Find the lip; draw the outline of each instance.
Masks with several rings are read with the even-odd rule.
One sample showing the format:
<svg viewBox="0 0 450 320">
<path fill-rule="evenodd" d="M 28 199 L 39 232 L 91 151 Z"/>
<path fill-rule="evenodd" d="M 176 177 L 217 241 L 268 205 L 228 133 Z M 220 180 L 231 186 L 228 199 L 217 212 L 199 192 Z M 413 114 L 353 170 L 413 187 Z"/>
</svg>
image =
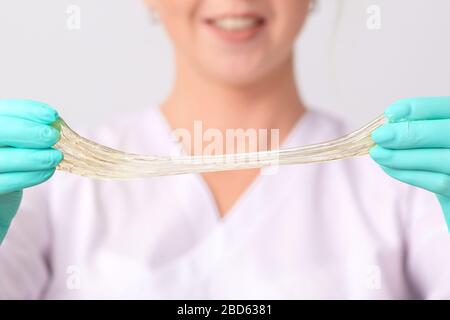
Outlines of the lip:
<svg viewBox="0 0 450 320">
<path fill-rule="evenodd" d="M 242 14 L 224 14 L 206 18 L 202 21 L 204 26 L 205 26 L 219 38 L 227 42 L 234 43 L 240 43 L 248 41 L 256 37 L 265 27 L 267 23 L 267 19 L 261 15 L 253 13 L 244 13 Z M 213 22 L 218 19 L 222 19 L 225 18 L 253 18 L 258 20 L 258 24 L 253 27 L 243 30 L 225 30 L 216 26 Z"/>
</svg>

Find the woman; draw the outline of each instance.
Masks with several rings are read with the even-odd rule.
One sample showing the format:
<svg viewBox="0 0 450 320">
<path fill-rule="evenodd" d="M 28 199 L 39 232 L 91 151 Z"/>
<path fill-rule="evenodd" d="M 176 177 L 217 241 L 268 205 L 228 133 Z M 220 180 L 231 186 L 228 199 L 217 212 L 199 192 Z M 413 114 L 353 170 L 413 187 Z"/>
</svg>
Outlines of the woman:
<svg viewBox="0 0 450 320">
<path fill-rule="evenodd" d="M 0 144 L 5 146 L 0 153 L 0 210 L 2 238 L 12 219 L 11 227 L 0 250 L 0 296 L 10 298 L 383 298 L 450 298 L 450 240 L 442 214 L 450 214 L 450 98 L 422 98 L 399 101 L 385 111 L 390 122 L 372 135 L 378 146 L 371 150 L 371 155 L 389 175 L 407 184 L 391 179 L 368 157 L 320 165 L 280 167 L 275 173 L 266 175 L 256 170 L 175 176 L 123 182 L 95 181 L 66 174 L 57 174 L 47 183 L 63 155 L 52 148 L 60 134 L 49 125 L 57 118 L 57 111 L 43 103 L 20 100 L 3 100 L 0 104 Z M 298 93 L 293 70 L 293 45 L 312 4 L 306 0 L 213 1 L 209 0 L 146 0 L 164 24 L 175 48 L 176 78 L 172 91 L 161 107 L 103 127 L 89 138 L 119 149 L 146 154 L 172 154 L 176 144 L 169 133 L 177 128 L 184 128 L 194 136 L 194 122 L 200 120 L 204 129 L 278 129 L 282 147 L 299 146 L 338 137 L 349 130 L 334 119 L 306 109 Z M 39 184 L 36 188 L 26 189 L 22 202 L 22 189 Z"/>
</svg>

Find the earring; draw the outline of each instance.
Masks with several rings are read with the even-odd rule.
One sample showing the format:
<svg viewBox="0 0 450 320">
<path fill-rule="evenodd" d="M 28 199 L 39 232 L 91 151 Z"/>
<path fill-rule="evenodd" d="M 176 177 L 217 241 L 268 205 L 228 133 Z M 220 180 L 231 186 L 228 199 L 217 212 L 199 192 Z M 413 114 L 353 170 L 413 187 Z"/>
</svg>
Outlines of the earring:
<svg viewBox="0 0 450 320">
<path fill-rule="evenodd" d="M 156 25 L 160 23 L 160 18 L 159 14 L 156 10 L 150 9 L 150 20 L 152 25 Z"/>
<path fill-rule="evenodd" d="M 315 11 L 317 7 L 317 0 L 310 0 L 309 5 L 309 12 L 311 13 Z"/>
</svg>

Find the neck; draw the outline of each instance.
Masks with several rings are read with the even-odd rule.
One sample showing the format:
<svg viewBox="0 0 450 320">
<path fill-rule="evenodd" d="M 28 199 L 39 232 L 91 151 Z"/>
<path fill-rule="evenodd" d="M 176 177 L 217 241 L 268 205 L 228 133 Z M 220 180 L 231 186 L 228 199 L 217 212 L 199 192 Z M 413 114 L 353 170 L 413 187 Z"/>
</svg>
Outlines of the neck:
<svg viewBox="0 0 450 320">
<path fill-rule="evenodd" d="M 246 86 L 237 86 L 213 81 L 205 76 L 193 71 L 189 64 L 182 65 L 178 63 L 177 70 L 177 75 L 173 89 L 169 97 L 162 106 L 162 111 L 165 115 L 172 128 L 184 128 L 192 131 L 194 121 L 202 121 L 204 129 L 214 128 L 224 131 L 228 129 L 278 129 L 281 141 L 284 139 L 305 110 L 298 93 L 293 70 L 293 57 L 277 70 L 260 81 Z"/>
</svg>

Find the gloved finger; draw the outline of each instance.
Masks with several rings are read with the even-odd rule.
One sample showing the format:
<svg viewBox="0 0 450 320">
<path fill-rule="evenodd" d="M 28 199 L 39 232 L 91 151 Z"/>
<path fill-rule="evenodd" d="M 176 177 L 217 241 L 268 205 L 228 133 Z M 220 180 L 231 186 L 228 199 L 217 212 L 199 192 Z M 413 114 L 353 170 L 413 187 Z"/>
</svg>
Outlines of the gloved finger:
<svg viewBox="0 0 450 320">
<path fill-rule="evenodd" d="M 450 148 L 450 119 L 443 120 L 431 120 L 404 122 L 392 123 L 386 124 L 375 130 L 372 134 L 372 138 L 376 144 L 389 149 L 407 149 L 430 148 Z"/>
<path fill-rule="evenodd" d="M 20 148 L 48 148 L 54 145 L 60 139 L 60 132 L 56 129 L 48 125 L 24 119 L 2 116 L 4 117 L 0 117 L 0 145 L 5 145 Z"/>
<path fill-rule="evenodd" d="M 57 111 L 48 105 L 44 103 L 30 100 L 22 100 L 0 99 L 0 117 L 3 116 L 20 118 L 32 121 L 40 122 L 46 124 L 50 124 L 58 119 L 58 115 Z"/>
<path fill-rule="evenodd" d="M 423 97 L 421 98 L 413 98 L 400 100 L 388 107 L 385 111 L 385 115 L 389 120 L 391 122 L 410 121 L 419 120 L 427 120 L 450 119 L 450 97 Z"/>
<path fill-rule="evenodd" d="M 23 192 L 22 190 L 6 194 L 0 195 L 0 243 L 6 233 L 13 218 L 17 211 L 20 204 L 22 198 Z"/>
<path fill-rule="evenodd" d="M 445 197 L 440 195 L 437 195 L 437 197 L 440 203 L 443 210 L 444 215 L 447 225 L 449 231 L 450 233 L 450 198 Z"/>
<path fill-rule="evenodd" d="M 55 169 L 38 171 L 6 173 L 0 174 L 0 194 L 4 194 L 20 190 L 26 188 L 34 186 L 42 183 L 48 180 L 54 173 Z"/>
<path fill-rule="evenodd" d="M 401 170 L 381 166 L 384 171 L 389 175 L 394 178 L 400 181 L 420 188 L 425 189 L 431 192 L 450 198 L 450 175 L 442 173 L 431 172 L 423 171 Z"/>
<path fill-rule="evenodd" d="M 449 174 L 450 176 L 450 149 L 420 149 L 398 150 L 385 149 L 379 146 L 376 146 L 370 149 L 370 155 L 379 165 L 393 169 L 403 170 L 426 171 Z"/>
<path fill-rule="evenodd" d="M 28 149 L 6 148 L 0 148 L 0 173 L 30 171 L 37 171 L 53 169 L 62 161 L 63 155 L 60 150 L 52 149 Z"/>
</svg>

